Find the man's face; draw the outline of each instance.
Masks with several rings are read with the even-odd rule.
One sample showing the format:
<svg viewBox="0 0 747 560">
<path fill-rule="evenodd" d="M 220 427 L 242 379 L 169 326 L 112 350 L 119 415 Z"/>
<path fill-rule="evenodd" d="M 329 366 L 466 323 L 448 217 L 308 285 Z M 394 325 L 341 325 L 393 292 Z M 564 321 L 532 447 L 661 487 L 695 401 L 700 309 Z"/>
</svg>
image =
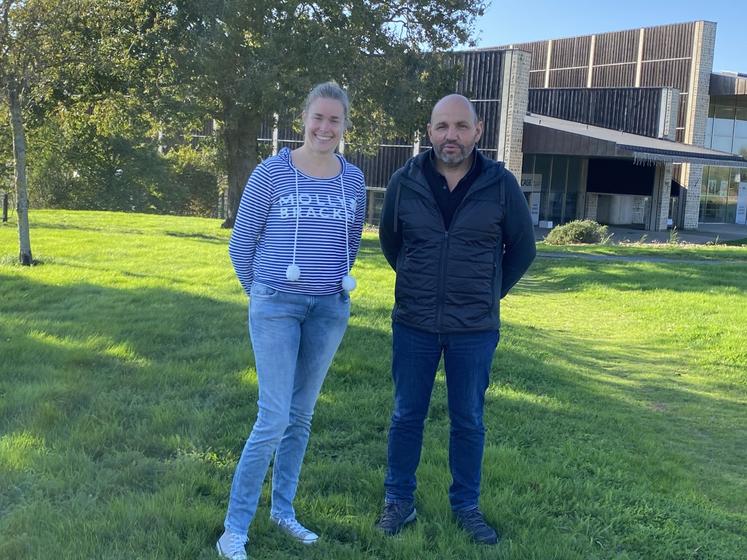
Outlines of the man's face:
<svg viewBox="0 0 747 560">
<path fill-rule="evenodd" d="M 457 96 L 445 98 L 438 102 L 434 108 L 427 129 L 436 157 L 448 167 L 458 167 L 463 161 L 469 157 L 482 134 L 482 122 L 477 122 L 466 100 Z"/>
</svg>

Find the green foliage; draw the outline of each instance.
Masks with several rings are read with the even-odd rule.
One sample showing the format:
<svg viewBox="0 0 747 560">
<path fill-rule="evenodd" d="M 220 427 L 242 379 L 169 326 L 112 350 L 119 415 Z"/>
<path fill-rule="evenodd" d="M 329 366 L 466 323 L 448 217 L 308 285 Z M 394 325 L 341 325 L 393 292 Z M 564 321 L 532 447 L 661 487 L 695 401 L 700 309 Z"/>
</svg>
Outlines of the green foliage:
<svg viewBox="0 0 747 560">
<path fill-rule="evenodd" d="M 351 151 L 368 152 L 383 138 L 407 137 L 426 122 L 432 101 L 450 89 L 456 69 L 439 52 L 469 42 L 475 16 L 482 14 L 486 3 L 460 0 L 445 4 L 431 0 L 409 0 L 392 4 L 364 0 L 307 4 L 226 0 L 71 0 L 67 2 L 0 0 L 0 6 L 13 5 L 11 22 L 15 30 L 28 30 L 29 43 L 1 51 L 0 82 L 23 77 L 24 114 L 29 140 L 30 195 L 33 206 L 114 209 L 205 214 L 214 205 L 217 176 L 228 175 L 230 208 L 237 201 L 248 174 L 268 148 L 255 142 L 261 123 L 274 113 L 300 115 L 300 102 L 313 84 L 333 78 L 350 89 L 353 126 L 345 136 Z M 219 143 L 192 140 L 189 134 L 216 120 Z M 0 175 L 12 157 L 4 140 L 4 124 L 0 124 Z"/>
<path fill-rule="evenodd" d="M 163 152 L 157 124 L 134 98 L 113 95 L 98 102 L 78 102 L 59 107 L 42 124 L 31 131 L 28 141 L 35 160 L 30 174 L 32 206 L 58 208 L 123 210 L 146 212 L 212 215 L 217 198 L 214 139 L 195 139 L 172 136 L 170 142 L 174 147 Z"/>
<path fill-rule="evenodd" d="M 173 213 L 200 216 L 210 216 L 215 215 L 218 192 L 216 164 L 216 145 L 215 138 L 209 138 L 203 141 L 195 141 L 191 144 L 181 144 L 168 151 L 165 157 L 171 168 L 171 179 L 170 192 L 173 198 L 180 201 L 178 208 L 171 209 Z"/>
<path fill-rule="evenodd" d="M 608 228 L 592 220 L 576 220 L 557 226 L 551 230 L 545 239 L 545 242 L 552 245 L 581 244 L 592 244 L 605 242 L 608 238 Z"/>
<path fill-rule="evenodd" d="M 671 230 L 670 230 L 667 242 L 670 244 L 677 245 L 680 241 L 680 235 L 675 225 Z"/>
<path fill-rule="evenodd" d="M 179 107 L 159 102 L 153 89 L 158 83 L 159 62 L 158 47 L 150 42 L 152 32 L 171 11 L 164 3 L 146 1 L 101 3 L 97 0 L 73 0 L 63 3 L 40 0 L 25 2 L 2 0 L 2 6 L 13 4 L 9 24 L 18 42 L 0 50 L 0 84 L 23 75 L 22 91 L 26 133 L 30 203 L 32 207 L 105 209 L 207 215 L 213 214 L 217 199 L 216 149 L 214 139 L 192 139 L 187 131 L 200 130 L 206 114 L 186 113 Z M 13 161 L 7 117 L 0 120 L 0 190 L 10 178 Z M 164 136 L 173 153 L 163 151 Z M 158 112 L 169 115 L 167 119 L 158 120 Z"/>
<path fill-rule="evenodd" d="M 503 325 L 485 404 L 486 443 L 481 506 L 505 537 L 496 548 L 471 545 L 452 520 L 447 497 L 449 424 L 443 370 L 436 377 L 418 479 L 418 522 L 394 539 L 377 535 L 372 526 L 382 503 L 387 431 L 391 409 L 390 334 L 394 276 L 381 255 L 375 233 L 368 232 L 354 270 L 360 285 L 354 293 L 350 325 L 321 392 L 295 506 L 300 519 L 323 536 L 313 548 L 293 543 L 269 524 L 269 481 L 250 532 L 251 559 L 380 560 L 685 559 L 734 560 L 747 551 L 747 447 L 747 354 L 743 343 L 747 325 L 747 248 L 656 246 L 657 262 L 584 260 L 581 250 L 614 251 L 635 257 L 639 247 L 576 247 L 579 259 L 538 258 L 528 274 L 502 302 Z M 0 298 L 0 559 L 82 558 L 214 559 L 233 471 L 256 413 L 257 380 L 246 328 L 246 299 L 231 269 L 226 247 L 229 234 L 216 220 L 101 212 L 33 211 L 39 268 L 13 266 L 13 227 L 1 227 L 0 285 L 17 298 Z M 684 255 L 702 265 L 665 259 Z"/>
</svg>

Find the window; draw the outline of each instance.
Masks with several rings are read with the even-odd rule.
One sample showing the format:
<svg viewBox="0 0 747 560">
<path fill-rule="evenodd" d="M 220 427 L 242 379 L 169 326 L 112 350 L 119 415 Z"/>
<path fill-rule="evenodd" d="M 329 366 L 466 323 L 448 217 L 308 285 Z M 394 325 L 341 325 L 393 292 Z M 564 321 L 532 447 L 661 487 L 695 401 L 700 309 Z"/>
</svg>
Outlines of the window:
<svg viewBox="0 0 747 560">
<path fill-rule="evenodd" d="M 713 129 L 712 134 L 714 137 L 719 136 L 725 136 L 731 138 L 734 133 L 735 105 L 731 104 L 729 105 L 715 105 L 714 110 Z"/>
</svg>

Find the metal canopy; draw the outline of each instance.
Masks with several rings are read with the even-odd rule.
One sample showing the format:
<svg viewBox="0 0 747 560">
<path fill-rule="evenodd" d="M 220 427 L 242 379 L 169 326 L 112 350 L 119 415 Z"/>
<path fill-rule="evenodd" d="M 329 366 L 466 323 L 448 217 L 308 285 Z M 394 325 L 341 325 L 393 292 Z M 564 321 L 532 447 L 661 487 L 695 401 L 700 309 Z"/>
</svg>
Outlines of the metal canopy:
<svg viewBox="0 0 747 560">
<path fill-rule="evenodd" d="M 716 166 L 747 168 L 747 161 L 739 155 L 659 138 L 653 138 L 536 114 L 528 113 L 524 118 L 528 140 L 525 144 L 525 153 L 549 153 L 595 157 L 599 156 L 632 158 L 636 164 L 673 163 L 691 163 Z M 544 138 L 546 132 L 551 132 L 550 137 Z M 582 141 L 572 141 L 572 136 Z"/>
</svg>

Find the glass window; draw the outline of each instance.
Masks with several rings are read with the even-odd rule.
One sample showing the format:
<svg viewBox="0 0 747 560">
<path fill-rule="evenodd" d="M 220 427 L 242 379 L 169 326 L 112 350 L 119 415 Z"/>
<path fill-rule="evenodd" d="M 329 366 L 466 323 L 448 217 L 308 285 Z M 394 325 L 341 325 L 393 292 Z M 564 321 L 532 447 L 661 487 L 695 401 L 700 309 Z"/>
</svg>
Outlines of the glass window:
<svg viewBox="0 0 747 560">
<path fill-rule="evenodd" d="M 725 199 L 720 197 L 709 197 L 705 197 L 704 204 L 700 207 L 704 208 L 701 214 L 701 220 L 705 222 L 725 222 L 725 212 L 726 208 Z"/>
<path fill-rule="evenodd" d="M 534 175 L 535 155 L 525 155 L 523 159 L 522 170 L 522 175 L 520 183 L 522 190 L 526 193 L 535 191 L 540 192 L 541 178 L 542 177 Z"/>
<path fill-rule="evenodd" d="M 729 105 L 715 105 L 714 110 L 713 136 L 732 136 L 734 131 L 735 107 L 734 103 Z"/>
<path fill-rule="evenodd" d="M 704 174 L 705 190 L 705 194 L 712 196 L 726 196 L 728 191 L 729 181 L 729 169 L 722 167 L 708 166 L 708 174 Z"/>
<path fill-rule="evenodd" d="M 727 202 L 725 213 L 725 222 L 730 224 L 736 223 L 737 197 L 734 198 L 730 197 Z"/>
<path fill-rule="evenodd" d="M 731 137 L 734 132 L 734 119 L 725 119 L 715 118 L 713 125 L 713 136 L 726 136 Z"/>
<path fill-rule="evenodd" d="M 532 174 L 534 165 L 534 155 L 524 155 L 522 167 L 522 174 Z"/>
<path fill-rule="evenodd" d="M 539 220 L 550 220 L 547 204 L 549 197 L 550 173 L 552 165 L 552 157 L 545 155 L 536 155 L 534 170 L 535 180 L 541 181 L 541 202 Z"/>
<path fill-rule="evenodd" d="M 712 149 L 718 150 L 726 152 L 732 152 L 732 142 L 733 138 L 730 134 L 729 136 L 713 136 L 711 145 Z"/>
<path fill-rule="evenodd" d="M 714 105 L 714 112 L 713 116 L 717 119 L 724 119 L 733 120 L 735 117 L 736 106 L 736 102 L 733 98 L 729 98 L 724 102 Z"/>
<path fill-rule="evenodd" d="M 549 202 L 549 208 L 550 218 L 555 224 L 562 223 L 564 219 L 563 212 L 568 164 L 569 157 L 565 156 L 555 156 L 553 163 Z"/>
<path fill-rule="evenodd" d="M 747 159 L 747 137 L 741 138 L 736 136 L 733 143 L 732 148 L 733 153 L 741 155 Z"/>
<path fill-rule="evenodd" d="M 747 138 L 747 106 L 738 106 L 736 109 L 735 136 L 745 138 Z"/>
<path fill-rule="evenodd" d="M 736 219 L 736 205 L 739 185 L 740 181 L 747 179 L 747 170 L 736 168 L 730 168 L 710 166 L 705 166 L 703 176 L 703 184 L 700 205 L 700 221 L 714 223 L 734 223 Z"/>
<path fill-rule="evenodd" d="M 730 180 L 728 192 L 728 197 L 737 197 L 738 193 L 739 185 L 740 181 L 747 177 L 744 169 L 734 168 L 729 169 L 730 173 Z"/>
<path fill-rule="evenodd" d="M 578 193 L 581 191 L 581 176 L 582 160 L 579 158 L 570 158 L 568 168 L 566 191 L 566 196 L 564 210 L 564 221 L 570 221 L 576 218 L 577 212 Z"/>
</svg>

